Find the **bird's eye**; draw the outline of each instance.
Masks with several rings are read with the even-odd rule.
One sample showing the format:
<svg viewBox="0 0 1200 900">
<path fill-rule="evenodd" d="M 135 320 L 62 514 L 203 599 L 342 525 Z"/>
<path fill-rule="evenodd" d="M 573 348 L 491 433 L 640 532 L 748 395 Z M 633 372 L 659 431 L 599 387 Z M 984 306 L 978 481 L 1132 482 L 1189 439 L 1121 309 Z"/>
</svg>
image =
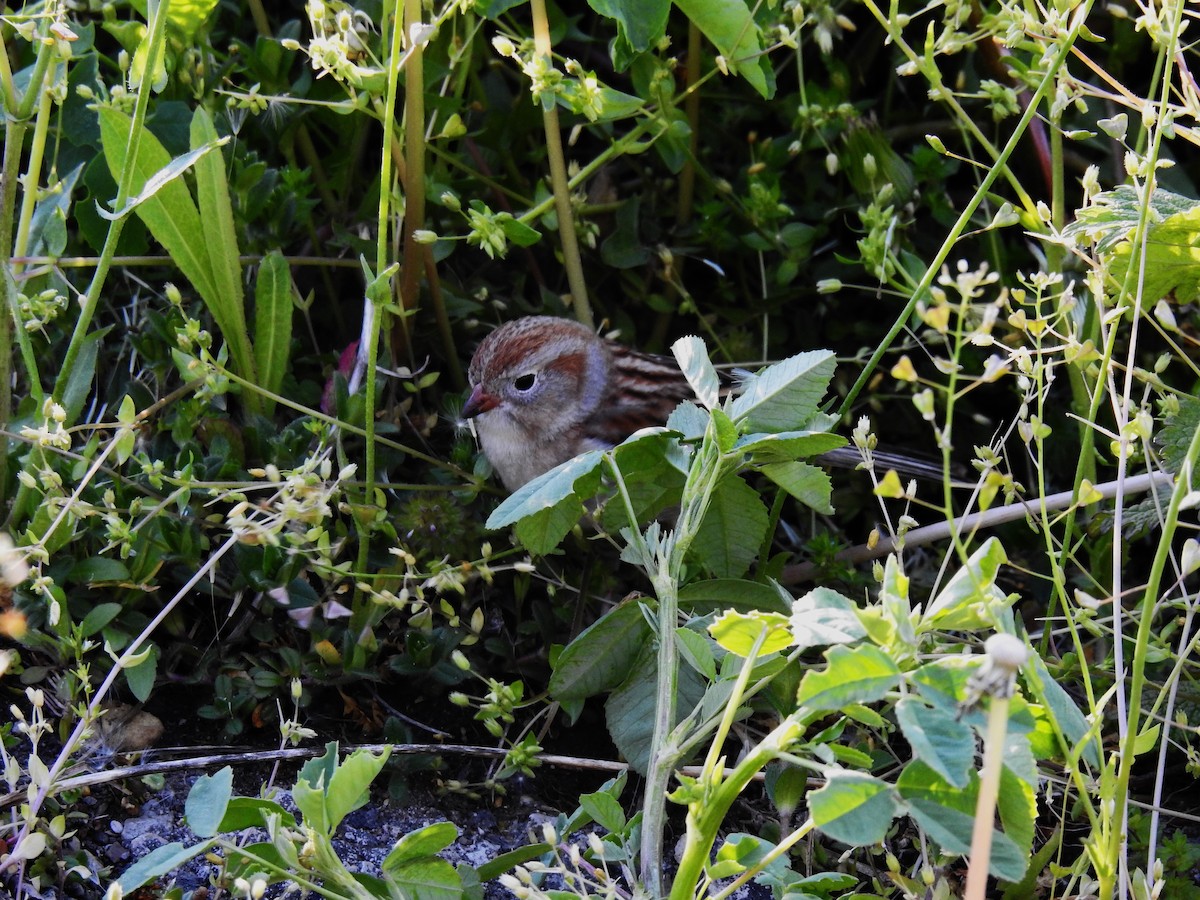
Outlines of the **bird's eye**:
<svg viewBox="0 0 1200 900">
<path fill-rule="evenodd" d="M 518 391 L 525 392 L 533 388 L 536 382 L 537 377 L 536 373 L 528 373 L 517 377 L 513 380 L 513 385 Z"/>
</svg>

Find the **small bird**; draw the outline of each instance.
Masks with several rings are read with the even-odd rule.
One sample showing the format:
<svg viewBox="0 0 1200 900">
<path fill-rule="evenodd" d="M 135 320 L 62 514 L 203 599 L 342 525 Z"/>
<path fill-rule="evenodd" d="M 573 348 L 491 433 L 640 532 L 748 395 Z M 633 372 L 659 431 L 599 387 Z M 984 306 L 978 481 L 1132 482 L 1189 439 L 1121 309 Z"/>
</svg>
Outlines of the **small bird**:
<svg viewBox="0 0 1200 900">
<path fill-rule="evenodd" d="M 482 341 L 469 364 L 468 377 L 472 389 L 461 415 L 473 420 L 484 455 L 510 491 L 585 451 L 611 448 L 642 427 L 663 425 L 677 405 L 696 396 L 674 358 L 643 353 L 595 334 L 590 328 L 572 320 L 547 316 L 532 316 L 513 320 L 497 328 Z M 878 461 L 891 468 L 906 468 L 909 473 L 941 478 L 940 468 L 893 456 Z M 851 468 L 863 461 L 856 450 L 843 448 L 819 456 L 819 461 Z"/>
</svg>

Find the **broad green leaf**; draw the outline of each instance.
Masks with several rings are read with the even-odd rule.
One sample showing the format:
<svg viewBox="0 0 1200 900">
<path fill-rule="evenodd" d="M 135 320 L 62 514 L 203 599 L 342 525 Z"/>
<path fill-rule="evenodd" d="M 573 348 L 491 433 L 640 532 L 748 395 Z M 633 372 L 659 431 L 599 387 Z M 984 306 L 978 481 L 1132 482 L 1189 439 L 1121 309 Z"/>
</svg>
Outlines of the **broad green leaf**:
<svg viewBox="0 0 1200 900">
<path fill-rule="evenodd" d="M 505 236 L 517 246 L 526 247 L 536 244 L 541 239 L 541 234 L 534 228 L 516 219 L 510 213 L 498 213 L 495 220 L 500 226 Z"/>
<path fill-rule="evenodd" d="M 284 826 L 294 828 L 296 824 L 295 816 L 274 801 L 256 797 L 232 797 L 227 805 L 225 815 L 218 828 L 218 832 L 230 832 L 263 825 L 267 815 L 276 815 Z"/>
<path fill-rule="evenodd" d="M 709 627 L 710 634 L 723 648 L 742 657 L 748 657 L 760 635 L 765 631 L 766 637 L 759 650 L 759 656 L 789 648 L 793 642 L 788 617 L 779 613 L 757 612 L 746 614 L 730 610 L 721 615 Z"/>
<path fill-rule="evenodd" d="M 378 756 L 364 749 L 355 750 L 338 765 L 329 781 L 325 805 L 330 832 L 336 828 L 345 816 L 369 802 L 369 786 L 382 769 L 390 755 L 390 748 L 385 748 Z"/>
<path fill-rule="evenodd" d="M 1189 303 L 1200 295 L 1200 201 L 1159 188 L 1151 195 L 1146 245 L 1143 291 L 1143 307 L 1149 309 L 1157 300 L 1172 293 L 1178 303 Z M 1133 269 L 1129 283 L 1135 285 L 1140 263 L 1140 249 L 1133 244 L 1141 216 L 1141 202 L 1138 189 L 1131 185 L 1124 185 L 1098 195 L 1091 206 L 1078 212 L 1076 221 L 1066 229 L 1068 235 L 1085 237 L 1095 242 L 1098 252 L 1114 252 L 1113 275 L 1120 280 L 1126 270 Z"/>
<path fill-rule="evenodd" d="M 703 406 L 711 410 L 719 404 L 720 396 L 720 381 L 716 371 L 710 360 L 705 343 L 700 337 L 692 335 L 678 339 L 672 346 L 672 352 L 690 386 Z"/>
<path fill-rule="evenodd" d="M 163 246 L 184 275 L 205 301 L 217 294 L 210 262 L 207 237 L 194 201 L 182 179 L 174 177 L 160 186 L 156 192 L 137 206 L 137 214 L 157 241 Z M 100 106 L 98 114 L 105 157 L 114 178 L 120 181 L 121 173 L 127 162 L 127 145 L 133 120 L 111 106 Z M 134 166 L 132 193 L 138 194 L 149 180 L 171 164 L 171 157 L 152 133 L 143 128 L 138 144 L 138 156 L 127 163 Z M 220 309 L 209 308 L 223 334 L 237 324 L 219 319 Z"/>
<path fill-rule="evenodd" d="M 821 587 L 813 590 L 794 601 L 791 606 L 791 626 L 794 646 L 803 650 L 816 646 L 850 643 L 865 637 L 866 631 L 861 622 L 855 604 L 832 589 Z"/>
<path fill-rule="evenodd" d="M 389 886 L 394 886 L 400 896 L 417 900 L 463 900 L 462 878 L 450 863 L 437 857 L 426 857 L 412 862 L 391 865 L 385 860 L 382 869 L 388 878 Z M 382 891 L 372 891 L 371 896 L 388 896 Z"/>
<path fill-rule="evenodd" d="M 952 786 L 962 788 L 968 784 L 969 772 L 975 758 L 975 736 L 971 728 L 945 711 L 930 706 L 911 696 L 898 701 L 895 708 L 897 719 L 915 757 L 928 765 Z"/>
<path fill-rule="evenodd" d="M 963 789 L 957 789 L 919 759 L 908 764 L 897 781 L 896 788 L 908 807 L 911 814 L 925 832 L 947 851 L 954 854 L 965 854 L 969 852 L 977 802 L 979 783 L 977 775 L 971 771 L 969 785 Z M 1019 880 L 1025 872 L 1029 857 L 1029 848 L 1022 849 L 1005 831 L 995 831 L 993 837 L 989 871 L 994 875 L 1009 881 Z"/>
<path fill-rule="evenodd" d="M 287 259 L 277 250 L 273 250 L 264 257 L 259 267 L 255 289 L 255 314 L 254 353 L 258 383 L 266 392 L 279 393 L 287 368 L 292 334 L 293 302 L 294 291 Z M 270 416 L 275 402 L 264 397 L 263 408 L 264 414 Z"/>
<path fill-rule="evenodd" d="M 600 486 L 600 468 L 605 454 L 601 451 L 588 451 L 535 478 L 516 491 L 491 513 L 485 525 L 488 530 L 496 530 L 527 519 L 547 520 L 542 527 L 546 531 L 545 549 L 534 552 L 547 552 L 555 546 L 577 521 L 582 512 L 581 498 L 590 498 Z M 561 511 L 565 507 L 577 511 L 575 518 L 563 527 Z M 557 510 L 559 514 L 556 521 L 549 521 Z M 556 538 L 549 539 L 560 530 Z"/>
<path fill-rule="evenodd" d="M 257 384 L 253 354 L 248 335 L 240 256 L 223 155 L 217 153 L 203 156 L 196 162 L 195 175 L 199 214 L 204 225 L 213 282 L 213 295 L 204 295 L 205 302 L 222 328 L 222 333 L 239 374 Z M 222 143 L 204 106 L 197 106 L 191 122 L 190 146 L 195 149 Z M 247 394 L 247 401 L 258 408 L 257 395 Z"/>
<path fill-rule="evenodd" d="M 124 871 L 117 882 L 120 886 L 125 896 L 129 896 L 138 888 L 153 880 L 170 873 L 195 857 L 204 853 L 215 843 L 215 839 L 209 839 L 188 847 L 179 842 L 174 842 L 155 848 Z"/>
<path fill-rule="evenodd" d="M 610 694 L 605 706 L 608 728 L 617 749 L 637 773 L 646 774 L 651 751 L 655 713 L 657 657 L 652 647 L 645 647 L 623 683 Z M 704 686 L 700 677 L 691 667 L 681 666 L 679 671 L 675 718 L 676 722 L 699 702 L 704 693 Z"/>
<path fill-rule="evenodd" d="M 641 53 L 655 46 L 664 35 L 670 6 L 670 0 L 588 0 L 588 5 L 598 13 L 616 21 L 619 39 L 625 41 L 634 53 Z"/>
<path fill-rule="evenodd" d="M 176 182 L 189 169 L 193 167 L 224 143 L 225 139 L 198 147 L 170 160 L 142 182 L 139 191 L 120 208 L 110 211 L 98 206 L 97 213 L 106 220 L 115 221 L 139 209 L 171 184 Z M 147 130 L 143 135 L 143 139 L 152 133 Z"/>
<path fill-rule="evenodd" d="M 889 829 L 892 820 L 901 810 L 894 789 L 885 782 L 864 773 L 830 770 L 826 786 L 808 793 L 809 811 L 816 826 L 830 838 L 852 846 L 864 846 L 881 842 Z"/>
<path fill-rule="evenodd" d="M 773 96 L 775 86 L 773 73 L 766 56 L 761 30 L 754 19 L 746 0 L 675 0 L 675 4 L 716 47 L 730 71 L 740 75 L 765 99 Z"/>
<path fill-rule="evenodd" d="M 797 703 L 815 709 L 835 710 L 854 703 L 868 703 L 881 699 L 897 685 L 900 679 L 900 670 L 884 652 L 873 645 L 865 644 L 852 649 L 842 645 L 832 646 L 825 654 L 828 664 L 824 670 L 809 670 L 800 683 Z"/>
<path fill-rule="evenodd" d="M 751 432 L 781 433 L 804 429 L 808 421 L 819 412 L 818 405 L 825 394 L 835 369 L 835 357 L 831 352 L 822 350 L 801 353 L 771 366 L 757 374 L 745 377 L 743 392 L 733 402 L 729 415 L 736 421 L 745 422 Z"/>
<path fill-rule="evenodd" d="M 637 602 L 630 601 L 620 605 L 587 628 L 562 651 L 555 663 L 549 686 L 550 695 L 557 700 L 584 699 L 619 685 L 627 676 L 650 636 L 650 630 Z"/>
<path fill-rule="evenodd" d="M 717 577 L 739 578 L 744 574 L 756 557 L 769 525 L 769 513 L 758 493 L 734 473 L 723 479 L 714 491 L 708 508 L 691 547 L 691 554 L 708 572 Z"/>
<path fill-rule="evenodd" d="M 139 655 L 145 657 L 131 665 L 127 664 L 123 669 L 125 679 L 131 691 L 137 700 L 144 703 L 152 693 L 156 680 L 159 652 L 157 646 L 149 644 Z"/>
<path fill-rule="evenodd" d="M 760 471 L 794 498 L 817 512 L 827 515 L 835 513 L 831 503 L 832 483 L 828 474 L 818 467 L 803 462 L 788 462 L 770 463 L 760 467 Z"/>
<path fill-rule="evenodd" d="M 231 767 L 227 766 L 212 775 L 201 775 L 194 783 L 185 802 L 185 817 L 189 827 L 198 837 L 206 838 L 215 836 L 224 817 L 232 794 L 233 772 Z"/>
<path fill-rule="evenodd" d="M 601 791 L 580 796 L 580 805 L 584 811 L 591 819 L 611 833 L 619 833 L 625 828 L 626 820 L 624 811 L 619 801 L 607 791 Z"/>
<path fill-rule="evenodd" d="M 444 821 L 435 823 L 413 831 L 401 837 L 390 851 L 383 864 L 385 871 L 391 866 L 397 866 L 435 855 L 453 843 L 458 837 L 459 830 L 452 822 Z"/>
<path fill-rule="evenodd" d="M 1004 605 L 1008 602 L 995 588 L 995 579 L 1000 566 L 1008 560 L 1000 540 L 989 537 L 971 556 L 930 603 L 921 623 L 926 627 L 947 630 L 975 630 L 996 625 L 992 605 Z"/>
<path fill-rule="evenodd" d="M 123 609 L 120 603 L 101 603 L 90 609 L 80 625 L 81 636 L 90 637 L 98 633 L 112 621 Z M 87 564 L 98 563 L 102 560 L 87 560 Z M 78 569 L 85 564 L 81 564 L 72 570 L 72 575 Z M 123 569 L 123 565 L 116 563 Z M 128 574 L 126 570 L 126 578 Z"/>
<path fill-rule="evenodd" d="M 759 464 L 785 462 L 814 457 L 846 445 L 846 439 L 827 430 L 836 424 L 834 417 L 818 414 L 807 421 L 808 429 L 799 431 L 787 431 L 779 433 L 758 433 L 745 435 L 735 444 L 736 448 L 751 455 L 754 463 Z"/>
<path fill-rule="evenodd" d="M 679 602 L 693 612 L 699 614 L 733 608 L 746 612 L 756 610 L 785 613 L 790 612 L 791 598 L 776 585 L 766 584 L 738 579 L 711 579 L 691 582 L 679 589 Z"/>
</svg>

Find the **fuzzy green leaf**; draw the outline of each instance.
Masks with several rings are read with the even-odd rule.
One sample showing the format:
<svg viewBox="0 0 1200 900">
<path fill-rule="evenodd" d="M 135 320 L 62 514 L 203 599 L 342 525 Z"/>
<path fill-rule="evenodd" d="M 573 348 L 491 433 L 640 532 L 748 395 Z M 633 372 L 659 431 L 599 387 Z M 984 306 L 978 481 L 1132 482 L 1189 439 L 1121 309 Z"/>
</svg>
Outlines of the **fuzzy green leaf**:
<svg viewBox="0 0 1200 900">
<path fill-rule="evenodd" d="M 825 653 L 828 664 L 824 670 L 811 670 L 805 673 L 798 692 L 798 704 L 814 709 L 836 710 L 851 704 L 872 702 L 881 699 L 899 683 L 900 671 L 894 661 L 875 645 L 865 644 L 852 649 L 842 645 L 833 646 Z"/>
<path fill-rule="evenodd" d="M 714 492 L 707 511 L 691 547 L 692 554 L 712 575 L 719 577 L 740 578 L 756 557 L 769 524 L 769 512 L 757 492 L 736 475 L 730 475 L 721 482 Z"/>
<path fill-rule="evenodd" d="M 833 839 L 852 846 L 863 846 L 880 843 L 884 838 L 893 818 L 901 811 L 895 790 L 885 782 L 864 773 L 830 770 L 826 786 L 808 793 L 810 813 L 816 826 Z"/>
<path fill-rule="evenodd" d="M 835 369 L 835 357 L 830 351 L 809 351 L 791 357 L 769 367 L 757 374 L 746 377 L 742 393 L 733 402 L 730 414 L 735 421 L 744 421 L 751 432 L 781 433 L 804 429 L 806 425 L 818 412 L 818 405 L 825 394 Z"/>
<path fill-rule="evenodd" d="M 913 697 L 904 697 L 895 705 L 897 720 L 916 758 L 923 761 L 954 787 L 962 788 L 967 785 L 969 772 L 975 757 L 975 738 L 971 728 L 948 713 L 925 704 Z"/>
<path fill-rule="evenodd" d="M 835 512 L 831 503 L 832 483 L 828 474 L 820 468 L 801 462 L 781 462 L 762 465 L 761 470 L 763 474 L 797 500 L 818 512 L 827 515 L 831 515 Z"/>
</svg>

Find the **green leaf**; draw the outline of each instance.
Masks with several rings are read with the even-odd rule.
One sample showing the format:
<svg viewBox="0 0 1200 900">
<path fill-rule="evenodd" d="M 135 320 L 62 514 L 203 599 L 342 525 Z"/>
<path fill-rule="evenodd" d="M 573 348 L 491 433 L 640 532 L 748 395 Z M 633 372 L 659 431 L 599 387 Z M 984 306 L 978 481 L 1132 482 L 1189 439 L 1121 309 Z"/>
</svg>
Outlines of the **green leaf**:
<svg viewBox="0 0 1200 900">
<path fill-rule="evenodd" d="M 717 372 L 710 360 L 705 343 L 700 337 L 692 335 L 678 339 L 671 348 L 682 372 L 702 405 L 710 410 L 718 406 L 720 399 L 720 382 Z"/>
<path fill-rule="evenodd" d="M 126 897 L 140 887 L 175 870 L 195 857 L 205 852 L 215 843 L 215 839 L 210 839 L 188 847 L 179 842 L 173 842 L 154 849 L 125 870 L 117 881 Z"/>
<path fill-rule="evenodd" d="M 137 700 L 144 703 L 149 697 L 156 682 L 157 666 L 159 651 L 156 645 L 150 645 L 141 652 L 145 654 L 143 659 L 135 664 L 126 666 L 123 670 L 124 677 L 131 691 Z"/>
<path fill-rule="evenodd" d="M 798 693 L 798 703 L 815 710 L 835 710 L 854 703 L 868 703 L 881 699 L 899 683 L 901 671 L 884 652 L 874 645 L 866 644 L 852 649 L 841 645 L 831 647 L 825 654 L 828 664 L 824 671 L 810 670 L 803 676 Z"/>
<path fill-rule="evenodd" d="M 248 335 L 240 256 L 223 155 L 218 153 L 203 156 L 196 164 L 195 173 L 199 213 L 205 229 L 204 239 L 209 245 L 209 259 L 213 282 L 213 295 L 204 295 L 205 302 L 220 325 L 236 369 L 245 378 L 257 384 L 253 354 Z M 221 144 L 211 119 L 203 106 L 197 106 L 192 118 L 190 132 L 190 145 L 193 149 Z M 257 395 L 247 394 L 247 401 L 257 408 Z"/>
<path fill-rule="evenodd" d="M 774 77 L 765 53 L 762 33 L 745 0 L 675 0 L 675 4 L 701 31 L 716 47 L 731 71 L 744 77 L 763 98 L 770 98 L 774 92 Z"/>
<path fill-rule="evenodd" d="M 745 422 L 751 432 L 779 433 L 803 429 L 808 421 L 818 413 L 818 404 L 825 394 L 835 369 L 835 357 L 830 351 L 807 351 L 786 359 L 746 378 L 742 394 L 735 399 L 731 407 L 730 415 L 737 422 Z"/>
<path fill-rule="evenodd" d="M 657 656 L 652 647 L 646 646 L 638 660 L 628 673 L 626 680 L 610 694 L 605 707 L 609 732 L 617 749 L 637 773 L 646 774 L 651 751 L 655 715 Z M 676 721 L 699 702 L 704 693 L 704 685 L 700 677 L 691 667 L 684 666 L 679 669 L 676 703 Z"/>
<path fill-rule="evenodd" d="M 715 659 L 712 648 L 707 638 L 688 627 L 684 626 L 676 629 L 676 633 L 680 654 L 684 661 L 708 681 L 714 681 L 717 676 Z"/>
<path fill-rule="evenodd" d="M 231 832 L 264 825 L 267 816 L 276 815 L 284 826 L 293 828 L 297 826 L 295 816 L 275 801 L 254 797 L 232 797 L 229 802 L 217 832 Z"/>
<path fill-rule="evenodd" d="M 797 459 L 813 457 L 847 445 L 846 439 L 827 430 L 836 424 L 835 417 L 818 414 L 807 421 L 809 429 L 798 431 L 786 431 L 779 433 L 758 433 L 745 435 L 735 445 L 736 449 L 751 455 L 753 462 L 759 464 L 778 462 L 789 462 Z"/>
<path fill-rule="evenodd" d="M 294 290 L 287 260 L 278 250 L 273 250 L 264 257 L 259 267 L 255 289 L 255 318 L 254 351 L 258 383 L 266 392 L 279 393 L 287 370 L 292 333 L 293 305 Z M 264 399 L 263 412 L 269 416 L 274 408 L 274 400 Z"/>
<path fill-rule="evenodd" d="M 691 555 L 715 577 L 739 578 L 745 573 L 756 557 L 769 525 L 769 512 L 756 491 L 734 473 L 722 480 L 713 493 L 709 506 L 691 547 Z"/>
<path fill-rule="evenodd" d="M 710 579 L 690 582 L 679 589 L 679 602 L 693 613 L 702 615 L 707 612 L 733 608 L 746 612 L 758 610 L 788 614 L 791 609 L 791 597 L 777 585 L 737 579 Z"/>
<path fill-rule="evenodd" d="M 532 246 L 540 240 L 541 234 L 536 229 L 514 218 L 508 213 L 498 213 L 495 220 L 500 226 L 505 236 L 516 245 L 522 247 Z"/>
<path fill-rule="evenodd" d="M 390 748 L 385 748 L 378 756 L 365 749 L 356 750 L 342 761 L 335 769 L 328 783 L 325 805 L 329 834 L 337 827 L 345 816 L 366 804 L 369 799 L 369 786 L 382 769 L 390 755 Z"/>
<path fill-rule="evenodd" d="M 897 781 L 896 788 L 908 807 L 911 814 L 924 831 L 951 854 L 967 854 L 970 849 L 979 785 L 978 775 L 971 771 L 969 785 L 963 789 L 955 788 L 922 761 L 914 760 L 907 765 Z M 989 872 L 1008 881 L 1018 881 L 1024 873 L 1028 860 L 1028 852 L 1022 850 L 1005 832 L 997 831 L 993 833 Z"/>
<path fill-rule="evenodd" d="M 619 801 L 608 792 L 601 791 L 580 796 L 580 805 L 586 814 L 594 821 L 611 833 L 620 833 L 626 826 L 626 817 L 624 811 Z"/>
<path fill-rule="evenodd" d="M 227 766 L 212 775 L 201 775 L 194 783 L 185 802 L 185 818 L 190 829 L 199 837 L 212 837 L 218 833 L 218 828 L 224 818 L 232 793 L 233 772 L 231 767 Z"/>
<path fill-rule="evenodd" d="M 968 726 L 948 713 L 930 706 L 911 696 L 902 698 L 895 706 L 897 720 L 916 758 L 926 763 L 952 786 L 963 789 L 968 783 L 970 770 L 975 758 L 975 735 Z"/>
<path fill-rule="evenodd" d="M 1200 201 L 1157 188 L 1151 197 L 1146 244 L 1144 281 L 1142 285 L 1143 307 L 1148 309 L 1161 298 L 1173 293 L 1178 303 L 1190 303 L 1200 295 L 1200 243 L 1196 240 L 1200 231 Z M 1128 283 L 1135 286 L 1140 263 L 1140 249 L 1133 244 L 1141 214 L 1141 202 L 1138 189 L 1130 185 L 1122 185 L 1113 190 L 1096 195 L 1091 206 L 1078 212 L 1076 222 L 1066 228 L 1067 234 L 1086 237 L 1096 242 L 1097 251 L 1114 254 L 1113 274 L 1119 280 L 1132 267 Z"/>
<path fill-rule="evenodd" d="M 1000 540 L 993 537 L 988 539 L 978 548 L 930 603 L 922 621 L 924 627 L 945 630 L 975 630 L 995 626 L 996 622 L 992 607 L 1006 605 L 1005 596 L 995 588 L 995 579 L 1000 566 L 1008 560 Z"/>
<path fill-rule="evenodd" d="M 827 515 L 831 515 L 835 512 L 831 503 L 832 483 L 828 474 L 820 468 L 801 462 L 778 462 L 761 466 L 760 471 L 795 499 L 818 512 Z"/>
<path fill-rule="evenodd" d="M 327 742 L 326 751 L 322 756 L 311 759 L 303 765 L 293 788 L 293 799 L 302 816 L 305 825 L 326 836 L 333 830 L 327 825 L 327 816 L 325 810 L 325 796 L 327 785 L 336 768 L 338 747 L 337 742 Z"/>
<path fill-rule="evenodd" d="M 866 630 L 862 624 L 855 604 L 832 589 L 822 587 L 817 588 L 798 598 L 791 605 L 791 625 L 794 646 L 802 650 L 817 646 L 851 643 L 866 637 Z"/>
<path fill-rule="evenodd" d="M 744 614 L 730 609 L 717 618 L 709 627 L 710 634 L 723 648 L 744 658 L 749 656 L 754 644 L 765 630 L 766 636 L 759 651 L 759 656 L 789 648 L 793 642 L 788 617 L 779 613 L 759 612 Z"/>
<path fill-rule="evenodd" d="M 96 371 L 99 346 L 111 330 L 111 325 L 88 334 L 81 343 L 80 351 L 70 372 L 62 396 L 62 405 L 66 414 L 66 423 L 70 424 L 78 421 L 85 403 L 91 394 L 93 381 Z"/>
<path fill-rule="evenodd" d="M 582 498 L 591 498 L 599 488 L 601 467 L 604 456 L 602 451 L 595 450 L 584 453 L 537 477 L 521 487 L 492 512 L 484 526 L 490 530 L 496 530 L 519 522 L 517 534 L 522 543 L 534 553 L 543 554 L 553 550 L 583 514 Z"/>
<path fill-rule="evenodd" d="M 1186 461 L 1187 455 L 1193 436 L 1200 427 L 1200 398 L 1185 396 L 1179 398 L 1178 412 L 1167 420 L 1155 436 L 1155 442 L 1161 447 L 1165 466 L 1171 473 L 1179 473 Z"/>
<path fill-rule="evenodd" d="M 664 35 L 670 6 L 670 0 L 588 0 L 588 5 L 598 13 L 616 21 L 619 39 L 627 43 L 634 53 L 641 53 L 655 46 Z"/>
<path fill-rule="evenodd" d="M 442 821 L 413 831 L 400 838 L 389 853 L 383 864 L 385 871 L 391 866 L 397 866 L 435 855 L 450 845 L 458 838 L 459 830 L 452 822 Z"/>
<path fill-rule="evenodd" d="M 1045 711 L 1053 717 L 1067 741 L 1068 747 L 1062 750 L 1067 753 L 1078 752 L 1080 757 L 1093 767 L 1100 767 L 1100 755 L 1096 735 L 1091 733 L 1091 726 L 1072 698 L 1047 669 L 1039 654 L 1033 653 L 1024 671 L 1026 679 L 1034 683 L 1038 693 L 1045 702 Z"/>
<path fill-rule="evenodd" d="M 101 603 L 90 609 L 80 625 L 80 631 L 83 637 L 90 637 L 98 633 L 112 621 L 123 610 L 120 603 Z M 102 562 L 99 560 L 84 561 L 89 564 Z M 72 570 L 72 575 L 78 569 L 85 564 L 81 564 Z"/>
<path fill-rule="evenodd" d="M 893 819 L 901 810 L 894 789 L 885 782 L 864 773 L 829 770 L 826 786 L 808 793 L 809 811 L 816 826 L 832 839 L 853 846 L 863 846 L 880 843 L 884 839 Z"/>
<path fill-rule="evenodd" d="M 27 256 L 62 256 L 66 249 L 68 236 L 67 219 L 70 210 L 74 187 L 85 166 L 81 163 L 50 189 L 36 205 L 30 221 Z"/>
<path fill-rule="evenodd" d="M 96 212 L 104 219 L 112 221 L 122 218 L 137 210 L 171 185 L 179 183 L 178 179 L 189 169 L 197 164 L 225 141 L 218 141 L 211 144 L 195 148 L 177 157 L 166 160 L 163 166 L 148 175 L 143 181 L 137 182 L 140 186 L 138 192 L 120 208 L 111 211 L 98 207 Z M 142 141 L 153 134 L 147 130 L 143 134 Z M 118 177 L 118 173 L 114 173 L 114 177 Z"/>
<path fill-rule="evenodd" d="M 650 628 L 636 601 L 629 601 L 621 604 L 586 629 L 562 651 L 555 663 L 549 685 L 550 694 L 556 700 L 584 699 L 615 687 L 625 679 L 650 636 Z"/>
<path fill-rule="evenodd" d="M 382 867 L 384 874 L 388 877 L 389 887 L 394 887 L 401 896 L 415 900 L 461 900 L 463 893 L 462 878 L 450 863 L 442 859 L 434 857 L 427 857 L 412 862 L 391 865 L 385 860 Z M 371 892 L 375 896 L 387 896 L 381 892 Z"/>
</svg>

